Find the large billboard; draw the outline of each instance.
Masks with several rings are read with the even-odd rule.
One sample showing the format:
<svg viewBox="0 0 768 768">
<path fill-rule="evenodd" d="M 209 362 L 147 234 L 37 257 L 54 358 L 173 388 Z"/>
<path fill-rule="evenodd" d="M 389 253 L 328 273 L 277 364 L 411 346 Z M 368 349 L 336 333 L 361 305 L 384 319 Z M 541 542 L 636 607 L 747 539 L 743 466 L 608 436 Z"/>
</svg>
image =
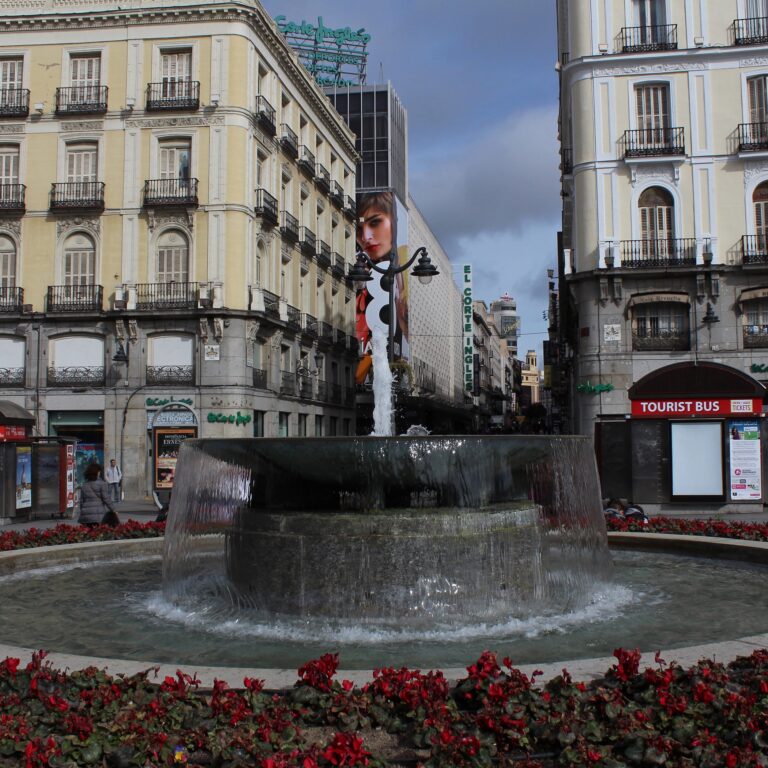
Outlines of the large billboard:
<svg viewBox="0 0 768 768">
<path fill-rule="evenodd" d="M 360 344 L 361 359 L 356 374 L 356 383 L 361 384 L 368 382 L 370 376 L 373 331 L 378 327 L 388 339 L 390 323 L 392 327 L 390 359 L 408 361 L 410 357 L 409 342 L 408 290 L 409 284 L 407 270 L 397 273 L 391 287 L 389 277 L 369 267 L 373 280 L 356 285 L 356 335 Z M 377 268 L 386 269 L 394 262 L 395 266 L 404 264 L 409 260 L 407 211 L 391 189 L 361 193 L 357 197 L 357 246 Z M 395 313 L 390 312 L 390 288 L 392 292 L 391 302 Z"/>
</svg>

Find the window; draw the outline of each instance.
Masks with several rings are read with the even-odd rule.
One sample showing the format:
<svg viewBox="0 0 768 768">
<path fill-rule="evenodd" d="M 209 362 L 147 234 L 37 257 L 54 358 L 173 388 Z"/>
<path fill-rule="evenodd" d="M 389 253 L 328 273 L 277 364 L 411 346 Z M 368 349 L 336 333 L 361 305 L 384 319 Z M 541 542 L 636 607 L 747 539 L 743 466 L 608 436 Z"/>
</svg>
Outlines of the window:
<svg viewBox="0 0 768 768">
<path fill-rule="evenodd" d="M 264 437 L 264 418 L 265 412 L 263 411 L 255 410 L 253 416 L 253 437 Z"/>
<path fill-rule="evenodd" d="M 12 207 L 21 200 L 21 191 L 19 187 L 19 149 L 18 145 L 0 145 L 0 208 L 8 207 Z"/>
<path fill-rule="evenodd" d="M 187 283 L 189 279 L 189 247 L 186 235 L 178 230 L 170 230 L 159 236 L 157 244 L 157 268 L 156 281 L 162 283 Z"/>
<path fill-rule="evenodd" d="M 298 436 L 303 437 L 307 437 L 307 414 L 298 414 Z"/>
<path fill-rule="evenodd" d="M 278 412 L 279 419 L 278 424 L 278 437 L 289 437 L 289 412 Z"/>
<path fill-rule="evenodd" d="M 756 247 L 758 253 L 768 253 L 768 182 L 763 182 L 757 186 L 753 194 L 753 204 L 755 229 Z"/>
<path fill-rule="evenodd" d="M 752 19 L 763 18 L 768 17 L 768 0 L 746 0 L 746 17 Z"/>
<path fill-rule="evenodd" d="M 177 179 L 188 180 L 190 176 L 191 152 L 191 143 L 189 139 L 175 139 L 161 142 L 159 146 L 160 174 L 160 179 Z"/>
<path fill-rule="evenodd" d="M 256 246 L 255 253 L 254 268 L 253 272 L 254 286 L 258 288 L 262 287 L 263 283 L 262 271 L 265 264 L 267 263 L 265 249 L 263 242 L 259 241 Z"/>
<path fill-rule="evenodd" d="M 337 436 L 337 426 L 338 418 L 332 415 L 329 420 L 329 436 Z"/>
<path fill-rule="evenodd" d="M 192 54 L 191 50 L 162 51 L 160 64 L 161 70 L 162 94 L 163 98 L 173 99 L 178 98 L 185 98 L 189 96 L 189 84 L 191 80 L 191 72 Z"/>
<path fill-rule="evenodd" d="M 637 351 L 650 350 L 687 350 L 689 346 L 689 307 L 687 303 L 679 302 L 656 302 L 636 305 L 633 314 L 633 349 Z"/>
<path fill-rule="evenodd" d="M 25 360 L 26 344 L 24 338 L 6 337 L 0 336 L 0 385 L 24 385 Z M 0 294 L 0 305 L 2 302 L 2 294 Z"/>
<path fill-rule="evenodd" d="M 63 277 L 64 285 L 68 286 L 87 285 L 94 285 L 96 281 L 95 276 L 95 246 L 93 240 L 85 234 L 78 233 L 70 236 L 65 242 L 64 248 Z"/>
<path fill-rule="evenodd" d="M 0 235 L 0 290 L 15 287 L 16 283 L 16 247 L 14 241 L 9 237 L 4 235 Z M 0 293 L 0 299 L 4 298 L 4 293 Z"/>
<path fill-rule="evenodd" d="M 671 139 L 670 130 L 669 88 L 667 84 L 652 83 L 640 85 L 635 87 L 637 134 L 639 145 L 663 148 L 670 144 Z"/>
<path fill-rule="evenodd" d="M 99 92 L 101 68 L 101 60 L 99 55 L 84 55 L 72 56 L 70 60 L 70 86 L 75 89 L 71 100 L 75 102 L 99 102 Z"/>
<path fill-rule="evenodd" d="M 641 27 L 655 27 L 667 24 L 666 16 L 665 0 L 634 0 L 634 17 L 635 25 Z"/>
<path fill-rule="evenodd" d="M 755 76 L 747 79 L 748 93 L 749 123 L 764 123 L 768 121 L 768 113 L 767 104 L 768 100 L 766 96 L 767 92 L 766 86 L 768 79 L 765 75 Z"/>
<path fill-rule="evenodd" d="M 323 416 L 319 415 L 315 415 L 315 437 L 323 437 Z"/>
<path fill-rule="evenodd" d="M 23 58 L 4 58 L 0 60 L 0 108 L 13 113 L 15 108 L 26 107 L 26 100 L 21 92 L 23 80 Z"/>
<path fill-rule="evenodd" d="M 744 344 L 745 348 L 764 347 L 768 346 L 768 299 L 755 299 L 744 302 L 743 308 L 744 312 L 743 318 L 744 328 Z"/>
<path fill-rule="evenodd" d="M 642 258 L 667 258 L 674 254 L 674 202 L 670 193 L 665 189 L 658 187 L 652 187 L 647 189 L 641 194 L 638 202 L 640 218 L 641 254 Z"/>
<path fill-rule="evenodd" d="M 93 143 L 84 143 L 82 144 L 68 144 L 66 151 L 66 167 L 67 183 L 83 184 L 97 181 L 97 145 Z"/>
</svg>

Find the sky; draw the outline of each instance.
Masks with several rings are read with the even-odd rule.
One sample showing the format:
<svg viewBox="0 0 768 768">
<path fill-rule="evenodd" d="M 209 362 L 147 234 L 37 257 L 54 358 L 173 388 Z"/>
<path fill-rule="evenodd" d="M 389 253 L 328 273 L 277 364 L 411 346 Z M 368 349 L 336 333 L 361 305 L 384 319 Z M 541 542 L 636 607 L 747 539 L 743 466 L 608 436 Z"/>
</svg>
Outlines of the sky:
<svg viewBox="0 0 768 768">
<path fill-rule="evenodd" d="M 560 220 L 560 207 L 557 132 L 556 24 L 553 0 L 356 0 L 261 0 L 271 16 L 285 15 L 287 20 L 315 24 L 320 14 L 326 27 L 364 28 L 369 33 L 367 83 L 390 81 L 408 113 L 409 175 L 410 193 L 454 265 L 456 276 L 460 264 L 472 263 L 474 296 L 489 303 L 506 292 L 516 299 L 521 319 L 520 355 L 530 348 L 541 352 L 541 341 L 546 337 L 547 269 L 556 267 L 556 236 Z"/>
</svg>

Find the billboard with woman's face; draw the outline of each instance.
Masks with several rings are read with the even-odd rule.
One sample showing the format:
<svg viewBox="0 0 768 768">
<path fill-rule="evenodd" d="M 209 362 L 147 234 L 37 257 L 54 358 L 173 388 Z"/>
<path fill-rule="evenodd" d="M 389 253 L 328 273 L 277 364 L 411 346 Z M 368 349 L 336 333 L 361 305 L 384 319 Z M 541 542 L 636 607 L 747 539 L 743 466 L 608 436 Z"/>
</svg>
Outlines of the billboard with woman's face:
<svg viewBox="0 0 768 768">
<path fill-rule="evenodd" d="M 391 352 L 391 360 L 409 359 L 408 328 L 408 277 L 405 271 L 398 274 L 392 287 L 394 308 L 394 317 L 390 319 L 389 287 L 387 278 L 371 267 L 373 280 L 356 286 L 356 335 L 360 343 L 361 359 L 356 375 L 356 384 L 366 383 L 369 377 L 372 333 L 375 328 L 379 328 L 387 338 L 391 319 L 393 325 L 393 344 Z M 394 260 L 395 265 L 405 263 L 409 259 L 407 240 L 408 226 L 406 209 L 391 190 L 357 194 L 357 226 L 356 235 L 357 247 L 367 255 L 371 262 L 382 269 L 386 269 Z"/>
</svg>

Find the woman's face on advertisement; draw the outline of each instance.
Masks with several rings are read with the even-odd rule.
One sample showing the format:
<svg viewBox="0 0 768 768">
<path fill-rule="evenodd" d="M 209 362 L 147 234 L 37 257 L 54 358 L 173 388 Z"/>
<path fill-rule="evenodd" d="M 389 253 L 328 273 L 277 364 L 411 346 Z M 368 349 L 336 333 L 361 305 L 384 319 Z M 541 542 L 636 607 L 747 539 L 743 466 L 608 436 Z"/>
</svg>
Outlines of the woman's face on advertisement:
<svg viewBox="0 0 768 768">
<path fill-rule="evenodd" d="M 358 244 L 373 261 L 377 262 L 389 256 L 393 249 L 392 236 L 392 224 L 390 216 L 386 213 L 380 210 L 373 208 L 366 211 L 360 222 L 358 222 L 357 235 Z"/>
</svg>

